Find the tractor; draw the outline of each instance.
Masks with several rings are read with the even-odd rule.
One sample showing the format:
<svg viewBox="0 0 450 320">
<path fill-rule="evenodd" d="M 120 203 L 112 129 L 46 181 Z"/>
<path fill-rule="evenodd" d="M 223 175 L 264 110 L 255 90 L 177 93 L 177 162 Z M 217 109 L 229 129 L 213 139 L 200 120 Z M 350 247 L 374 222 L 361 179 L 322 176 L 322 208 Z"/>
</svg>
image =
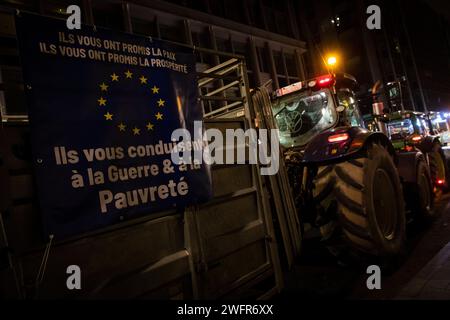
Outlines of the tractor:
<svg viewBox="0 0 450 320">
<path fill-rule="evenodd" d="M 450 144 L 450 126 L 448 120 L 448 113 L 435 112 L 433 111 L 428 113 L 429 121 L 430 119 L 432 129 L 434 130 L 437 135 L 439 135 L 439 139 L 440 141 L 443 146 L 449 146 Z"/>
<path fill-rule="evenodd" d="M 426 159 L 423 153 L 416 149 L 406 152 L 398 153 L 390 140 L 384 133 L 370 131 L 365 128 L 355 95 L 358 85 L 354 77 L 344 73 L 332 73 L 312 79 L 295 83 L 277 90 L 272 94 L 272 112 L 279 131 L 279 139 L 291 181 L 291 187 L 296 199 L 296 204 L 305 234 L 315 231 L 325 241 L 336 238 L 345 240 L 353 252 L 363 252 L 375 257 L 388 258 L 396 257 L 401 253 L 405 243 L 407 208 L 414 208 L 417 213 L 424 216 L 432 215 L 433 199 L 431 178 Z"/>
<path fill-rule="evenodd" d="M 436 190 L 442 189 L 447 190 L 449 186 L 449 172 L 445 155 L 441 145 L 441 137 L 435 129 L 429 116 L 421 112 L 409 111 L 397 111 L 392 113 L 383 114 L 380 118 L 386 127 L 386 131 L 394 147 L 398 152 L 411 151 L 417 149 L 421 151 L 426 157 L 429 165 L 431 178 Z"/>
</svg>

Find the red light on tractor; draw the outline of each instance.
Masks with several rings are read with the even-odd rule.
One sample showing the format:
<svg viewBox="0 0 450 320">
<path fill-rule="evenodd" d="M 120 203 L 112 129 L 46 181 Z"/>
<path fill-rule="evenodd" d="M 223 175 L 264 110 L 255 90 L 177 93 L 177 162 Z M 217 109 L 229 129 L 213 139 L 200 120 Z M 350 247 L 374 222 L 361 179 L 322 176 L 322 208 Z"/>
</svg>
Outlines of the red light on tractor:
<svg viewBox="0 0 450 320">
<path fill-rule="evenodd" d="M 437 185 L 444 185 L 445 181 L 446 180 L 440 179 L 439 179 L 436 181 Z"/>
<path fill-rule="evenodd" d="M 328 141 L 329 143 L 333 143 L 345 141 L 349 139 L 349 135 L 346 133 L 342 133 L 340 134 L 332 135 L 328 137 Z"/>
<path fill-rule="evenodd" d="M 331 81 L 332 83 L 333 78 L 330 76 L 324 76 L 326 77 L 322 77 L 318 79 L 318 83 L 320 86 L 324 86 L 330 83 Z"/>
</svg>

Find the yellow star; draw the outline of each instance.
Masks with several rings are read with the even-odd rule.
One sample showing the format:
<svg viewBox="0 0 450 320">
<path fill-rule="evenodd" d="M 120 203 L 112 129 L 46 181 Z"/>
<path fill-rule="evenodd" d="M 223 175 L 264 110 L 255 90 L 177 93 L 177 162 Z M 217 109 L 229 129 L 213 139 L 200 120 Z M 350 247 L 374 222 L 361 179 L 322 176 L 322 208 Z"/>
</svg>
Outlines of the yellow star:
<svg viewBox="0 0 450 320">
<path fill-rule="evenodd" d="M 163 118 L 163 114 L 162 114 L 158 112 L 159 113 L 155 114 L 156 119 L 158 120 L 162 120 Z"/>
<path fill-rule="evenodd" d="M 147 130 L 153 130 L 154 126 L 154 125 L 149 122 L 146 126 L 147 128 Z"/>
<path fill-rule="evenodd" d="M 127 126 L 122 123 L 121 122 L 118 126 L 119 130 L 121 131 L 125 131 L 126 127 Z"/>
<path fill-rule="evenodd" d="M 131 130 L 133 130 L 133 135 L 139 135 L 140 133 L 140 129 L 136 127 L 135 127 Z"/>
<path fill-rule="evenodd" d="M 106 106 L 106 102 L 107 100 L 102 97 L 101 97 L 97 100 L 99 104 L 99 106 Z"/>
<path fill-rule="evenodd" d="M 119 80 L 119 76 L 114 73 L 111 75 L 112 81 L 118 81 Z"/>
<path fill-rule="evenodd" d="M 99 85 L 101 89 L 101 91 L 107 91 L 108 85 L 106 85 L 103 81 L 103 83 Z"/>
<path fill-rule="evenodd" d="M 108 120 L 112 120 L 113 114 L 112 114 L 108 112 L 105 114 L 104 115 L 105 119 Z"/>
<path fill-rule="evenodd" d="M 145 83 L 146 85 L 147 81 L 147 77 L 146 79 L 144 76 L 142 76 L 138 79 L 142 82 L 140 83 L 143 84 Z"/>
<path fill-rule="evenodd" d="M 132 73 L 128 70 L 125 72 L 126 78 L 130 78 L 131 80 L 132 76 Z"/>
<path fill-rule="evenodd" d="M 160 98 L 157 102 L 159 107 L 160 107 L 164 106 L 165 102 L 165 101 Z"/>
<path fill-rule="evenodd" d="M 151 89 L 153 94 L 155 94 L 159 93 L 159 88 L 155 86 Z"/>
</svg>

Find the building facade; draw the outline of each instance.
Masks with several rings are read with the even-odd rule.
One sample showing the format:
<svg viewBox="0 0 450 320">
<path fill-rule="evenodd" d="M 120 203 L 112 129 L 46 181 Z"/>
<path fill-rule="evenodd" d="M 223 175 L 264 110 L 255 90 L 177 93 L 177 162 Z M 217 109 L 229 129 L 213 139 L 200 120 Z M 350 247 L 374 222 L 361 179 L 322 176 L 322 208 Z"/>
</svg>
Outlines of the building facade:
<svg viewBox="0 0 450 320">
<path fill-rule="evenodd" d="M 404 108 L 420 111 L 435 110 L 450 111 L 450 44 L 450 7 L 435 0 L 396 1 L 333 0 L 309 1 L 303 0 L 296 3 L 297 9 L 301 14 L 301 20 L 306 27 L 304 29 L 309 51 L 313 57 L 311 65 L 320 65 L 320 61 L 314 61 L 315 57 L 333 52 L 340 56 L 339 70 L 353 74 L 361 85 L 361 91 L 367 93 L 378 80 L 384 84 L 384 101 L 389 100 L 389 84 L 400 83 Z M 366 9 L 371 5 L 377 5 L 381 11 L 381 30 L 369 30 L 366 25 L 366 21 L 369 16 Z M 370 102 L 363 109 L 366 114 L 371 113 Z M 394 110 L 401 108 L 400 103 L 391 106 Z"/>
<path fill-rule="evenodd" d="M 227 1 L 223 0 L 181 1 L 157 1 L 138 0 L 128 1 L 106 0 L 47 0 L 35 1 L 31 0 L 15 1 L 8 0 L 0 2 L 6 9 L 24 10 L 61 18 L 65 18 L 67 5 L 76 4 L 81 7 L 83 23 L 118 31 L 159 38 L 179 43 L 237 54 L 245 56 L 250 86 L 268 85 L 275 89 L 303 79 L 312 73 L 306 62 L 307 43 L 302 39 L 294 1 L 288 0 L 278 1 L 237 0 Z M 0 16 L 1 24 L 0 65 L 2 88 L 2 94 L 0 102 L 3 112 L 9 114 L 26 114 L 19 57 L 16 45 L 13 14 L 4 9 Z M 197 54 L 197 69 L 203 70 L 220 62 L 218 57 L 207 57 Z"/>
</svg>

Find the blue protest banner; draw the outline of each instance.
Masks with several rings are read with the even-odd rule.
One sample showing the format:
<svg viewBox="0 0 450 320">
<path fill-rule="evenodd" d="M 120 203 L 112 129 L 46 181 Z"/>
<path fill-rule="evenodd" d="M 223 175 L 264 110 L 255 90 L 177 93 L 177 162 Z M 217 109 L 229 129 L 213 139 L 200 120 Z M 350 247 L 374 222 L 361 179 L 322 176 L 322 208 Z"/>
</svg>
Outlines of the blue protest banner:
<svg viewBox="0 0 450 320">
<path fill-rule="evenodd" d="M 45 232 L 61 238 L 103 227 L 130 218 L 205 201 L 211 197 L 211 182 L 209 168 L 205 164 L 175 165 L 171 160 L 171 152 L 175 144 L 171 139 L 172 130 L 185 127 L 194 138 L 187 148 L 198 150 L 202 149 L 201 132 L 194 132 L 194 121 L 202 121 L 202 109 L 198 102 L 198 91 L 195 72 L 195 58 L 191 49 L 158 40 L 82 26 L 81 30 L 67 30 L 65 21 L 31 14 L 21 13 L 15 20 L 25 80 L 30 121 L 33 157 Z"/>
</svg>

